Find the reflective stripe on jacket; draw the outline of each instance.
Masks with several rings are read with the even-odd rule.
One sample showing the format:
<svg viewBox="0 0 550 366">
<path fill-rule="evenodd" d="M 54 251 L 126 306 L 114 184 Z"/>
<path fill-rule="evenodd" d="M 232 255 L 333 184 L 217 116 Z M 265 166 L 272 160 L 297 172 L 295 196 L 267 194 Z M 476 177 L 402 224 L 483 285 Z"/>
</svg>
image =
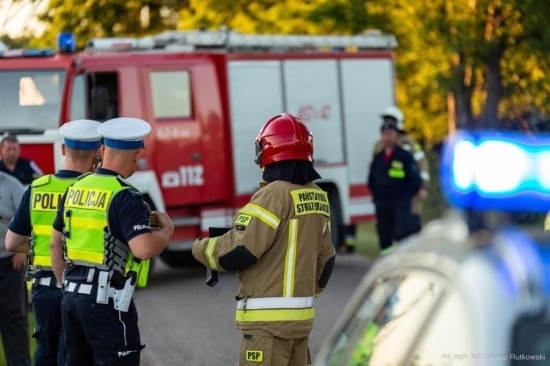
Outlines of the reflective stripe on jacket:
<svg viewBox="0 0 550 366">
<path fill-rule="evenodd" d="M 32 182 L 32 191 L 30 199 L 30 219 L 32 227 L 32 235 L 30 255 L 31 266 L 38 266 L 45 270 L 51 270 L 52 266 L 50 252 L 50 245 L 52 230 L 52 223 L 54 222 L 57 211 L 59 201 L 68 187 L 78 179 L 76 178 L 59 178 L 54 175 L 46 175 L 37 179 Z"/>
<path fill-rule="evenodd" d="M 405 150 L 410 152 L 418 165 L 421 177 L 423 182 L 424 188 L 427 188 L 430 178 L 429 162 L 427 157 L 420 144 L 413 139 L 410 135 L 401 135 L 399 139 L 398 145 Z M 384 146 L 381 140 L 378 140 L 374 148 L 373 153 L 373 157 L 384 149 Z"/>
</svg>

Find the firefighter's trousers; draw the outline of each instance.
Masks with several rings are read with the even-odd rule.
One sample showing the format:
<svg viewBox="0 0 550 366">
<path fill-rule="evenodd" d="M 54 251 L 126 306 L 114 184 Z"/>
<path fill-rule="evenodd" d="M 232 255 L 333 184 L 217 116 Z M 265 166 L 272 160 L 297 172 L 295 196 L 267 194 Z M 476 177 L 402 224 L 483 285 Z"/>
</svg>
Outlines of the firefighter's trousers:
<svg viewBox="0 0 550 366">
<path fill-rule="evenodd" d="M 242 330 L 239 354 L 239 366 L 252 366 L 256 365 L 269 366 L 304 366 L 309 365 L 311 361 L 309 356 L 308 345 L 308 337 L 293 339 L 284 339 L 276 337 L 262 330 Z"/>
</svg>

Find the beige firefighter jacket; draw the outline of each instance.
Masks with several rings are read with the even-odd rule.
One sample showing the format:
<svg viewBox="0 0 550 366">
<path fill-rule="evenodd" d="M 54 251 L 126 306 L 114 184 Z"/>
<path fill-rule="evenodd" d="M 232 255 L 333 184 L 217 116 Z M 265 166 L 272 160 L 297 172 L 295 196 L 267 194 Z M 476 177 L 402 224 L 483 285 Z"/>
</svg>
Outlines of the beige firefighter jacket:
<svg viewBox="0 0 550 366">
<path fill-rule="evenodd" d="M 222 236 L 215 238 L 201 238 L 196 240 L 193 246 L 193 256 L 207 267 L 221 271 L 228 270 L 221 264 L 237 249 L 245 249 L 253 255 L 257 261 L 246 268 L 237 271 L 239 285 L 236 324 L 238 329 L 260 329 L 281 338 L 301 338 L 309 335 L 313 325 L 313 300 L 323 289 L 319 284 L 326 264 L 336 254 L 330 238 L 330 210 L 327 195 L 315 184 L 298 185 L 283 181 L 277 181 L 271 183 L 261 182 L 261 189 L 254 194 L 250 202 L 238 212 L 235 218 L 235 227 Z"/>
</svg>

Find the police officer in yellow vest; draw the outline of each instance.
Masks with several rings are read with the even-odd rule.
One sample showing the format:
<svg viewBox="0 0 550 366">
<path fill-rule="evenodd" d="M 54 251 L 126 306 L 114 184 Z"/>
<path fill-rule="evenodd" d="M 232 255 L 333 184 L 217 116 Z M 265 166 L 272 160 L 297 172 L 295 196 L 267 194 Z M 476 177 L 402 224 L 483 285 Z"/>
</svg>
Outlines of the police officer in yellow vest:
<svg viewBox="0 0 550 366">
<path fill-rule="evenodd" d="M 238 365 L 275 365 L 302 366 L 308 363 L 308 338 L 313 325 L 314 311 L 314 297 L 321 292 L 328 282 L 334 265 L 335 253 L 330 237 L 330 210 L 327 194 L 312 182 L 320 177 L 313 167 L 313 137 L 308 127 L 298 119 L 289 114 L 282 114 L 271 119 L 263 126 L 256 140 L 256 162 L 264 171 L 260 190 L 254 194 L 250 202 L 236 214 L 234 228 L 222 236 L 197 239 L 193 247 L 193 256 L 211 269 L 223 271 L 236 271 L 240 284 L 237 299 L 236 326 L 242 331 Z"/>
<path fill-rule="evenodd" d="M 68 186 L 76 181 L 78 176 L 91 170 L 100 147 L 101 135 L 96 131 L 100 123 L 91 120 L 77 120 L 64 124 L 59 130 L 60 135 L 64 138 L 62 148 L 64 158 L 64 169 L 59 170 L 56 174 L 43 176 L 33 181 L 26 191 L 6 234 L 6 245 L 8 250 L 29 255 L 29 263 L 26 277 L 32 279 L 32 305 L 36 323 L 34 335 L 36 339 L 36 352 L 34 356 L 34 366 L 51 365 L 65 365 L 65 343 L 61 315 L 61 302 L 62 296 L 61 287 L 53 275 L 50 253 L 52 226 L 57 210 L 59 199 L 64 193 Z"/>
<path fill-rule="evenodd" d="M 70 186 L 60 202 L 52 236 L 51 251 L 53 268 L 56 276 L 64 285 L 64 294 L 62 304 L 62 314 L 66 337 L 67 365 L 138 365 L 142 348 L 137 321 L 137 312 L 132 298 L 135 287 L 146 283 L 149 259 L 159 254 L 168 243 L 173 232 L 173 224 L 165 213 L 153 212 L 159 222 L 153 231 L 150 225 L 150 210 L 139 192 L 126 179 L 134 173 L 144 145 L 144 138 L 150 131 L 150 125 L 144 121 L 132 118 L 117 118 L 105 122 L 99 126 L 98 131 L 104 138 L 104 144 L 101 148 L 103 163 L 93 174 L 86 175 Z"/>
</svg>

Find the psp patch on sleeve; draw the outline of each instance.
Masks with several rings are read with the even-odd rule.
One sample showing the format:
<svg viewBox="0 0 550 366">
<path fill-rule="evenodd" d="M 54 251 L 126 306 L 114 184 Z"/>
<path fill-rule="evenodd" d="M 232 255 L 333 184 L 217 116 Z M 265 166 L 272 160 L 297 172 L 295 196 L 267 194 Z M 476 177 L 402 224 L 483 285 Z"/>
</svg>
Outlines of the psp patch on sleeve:
<svg viewBox="0 0 550 366">
<path fill-rule="evenodd" d="M 246 350 L 246 361 L 251 362 L 263 362 L 263 351 L 253 350 Z"/>
<path fill-rule="evenodd" d="M 236 226 L 248 226 L 252 218 L 252 216 L 243 214 L 239 214 L 236 219 L 235 222 Z"/>
</svg>

